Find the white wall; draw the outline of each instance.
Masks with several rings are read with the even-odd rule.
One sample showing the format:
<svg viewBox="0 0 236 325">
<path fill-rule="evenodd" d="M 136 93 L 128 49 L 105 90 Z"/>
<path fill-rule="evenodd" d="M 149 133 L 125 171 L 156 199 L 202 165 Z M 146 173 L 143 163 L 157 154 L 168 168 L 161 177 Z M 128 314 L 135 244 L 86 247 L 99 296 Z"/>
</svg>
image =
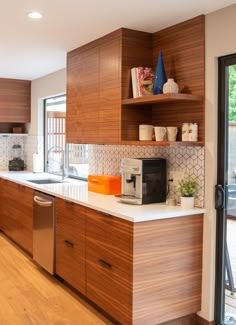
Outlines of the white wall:
<svg viewBox="0 0 236 325">
<path fill-rule="evenodd" d="M 33 170 L 33 153 L 43 153 L 44 148 L 43 129 L 43 100 L 46 98 L 66 93 L 66 69 L 63 69 L 46 76 L 32 81 L 31 90 L 31 122 L 28 126 L 28 136 L 26 140 L 26 147 L 25 158 L 28 170 Z"/>
<path fill-rule="evenodd" d="M 43 103 L 43 99 L 54 96 L 62 94 L 66 92 L 66 69 L 63 69 L 46 76 L 32 81 L 31 90 L 31 123 L 29 126 L 29 135 L 43 135 L 42 121 Z"/>
<path fill-rule="evenodd" d="M 210 321 L 214 319 L 214 292 L 215 270 L 215 238 L 216 216 L 214 205 L 214 188 L 217 178 L 217 124 L 218 72 L 218 57 L 234 53 L 236 53 L 235 30 L 236 32 L 236 5 L 234 5 L 206 15 L 206 103 L 206 122 L 205 126 L 206 132 L 205 163 L 205 206 L 207 210 L 204 222 L 204 245 L 203 268 L 203 290 L 202 309 L 200 316 Z"/>
</svg>

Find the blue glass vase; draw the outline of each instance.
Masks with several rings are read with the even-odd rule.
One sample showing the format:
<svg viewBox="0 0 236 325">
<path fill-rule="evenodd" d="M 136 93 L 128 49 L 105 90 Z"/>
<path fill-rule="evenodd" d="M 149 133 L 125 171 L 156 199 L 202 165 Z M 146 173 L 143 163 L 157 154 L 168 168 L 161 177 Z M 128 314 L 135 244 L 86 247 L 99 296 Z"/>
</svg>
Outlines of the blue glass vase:
<svg viewBox="0 0 236 325">
<path fill-rule="evenodd" d="M 164 64 L 161 50 L 158 55 L 158 59 L 154 76 L 153 91 L 154 94 L 162 94 L 163 92 L 163 86 L 166 82 L 167 81 Z"/>
</svg>

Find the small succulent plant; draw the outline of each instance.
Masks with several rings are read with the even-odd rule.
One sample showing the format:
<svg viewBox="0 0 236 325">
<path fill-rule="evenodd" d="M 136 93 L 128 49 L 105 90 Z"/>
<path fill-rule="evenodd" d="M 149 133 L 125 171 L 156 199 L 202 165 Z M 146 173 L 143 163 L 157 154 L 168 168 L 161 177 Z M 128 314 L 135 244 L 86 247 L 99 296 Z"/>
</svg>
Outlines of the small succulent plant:
<svg viewBox="0 0 236 325">
<path fill-rule="evenodd" d="M 189 178 L 187 179 L 183 179 L 178 182 L 178 192 L 180 192 L 182 197 L 194 197 L 198 189 L 198 183 L 196 179 L 197 178 Z"/>
</svg>

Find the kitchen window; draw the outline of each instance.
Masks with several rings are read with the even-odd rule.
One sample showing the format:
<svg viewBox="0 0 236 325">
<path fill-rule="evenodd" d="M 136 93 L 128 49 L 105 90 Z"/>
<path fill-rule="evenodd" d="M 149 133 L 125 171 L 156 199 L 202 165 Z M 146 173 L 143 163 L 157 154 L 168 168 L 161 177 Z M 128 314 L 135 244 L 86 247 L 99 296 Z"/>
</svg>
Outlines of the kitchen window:
<svg viewBox="0 0 236 325">
<path fill-rule="evenodd" d="M 66 95 L 61 95 L 54 97 L 45 99 L 44 105 L 45 109 L 45 125 L 44 129 L 45 137 L 45 171 L 57 175 L 62 174 L 65 170 L 68 177 L 71 177 L 86 180 L 88 175 L 88 145 L 84 144 L 66 144 Z"/>
</svg>

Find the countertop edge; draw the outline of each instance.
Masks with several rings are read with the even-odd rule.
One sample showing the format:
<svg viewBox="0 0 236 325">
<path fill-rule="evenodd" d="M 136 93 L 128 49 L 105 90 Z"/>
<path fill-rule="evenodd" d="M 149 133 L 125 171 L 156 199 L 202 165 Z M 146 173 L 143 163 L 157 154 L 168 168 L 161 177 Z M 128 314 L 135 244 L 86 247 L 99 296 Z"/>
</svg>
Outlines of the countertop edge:
<svg viewBox="0 0 236 325">
<path fill-rule="evenodd" d="M 41 174 L 37 174 L 25 171 L 23 172 L 14 172 L 0 171 L 0 178 L 5 179 L 30 188 L 33 190 L 39 191 L 75 203 L 101 212 L 106 213 L 125 220 L 136 223 L 137 222 L 144 222 L 172 218 L 188 216 L 193 215 L 203 214 L 207 211 L 203 208 L 196 208 L 187 210 L 183 209 L 179 206 L 169 206 L 163 203 L 156 203 L 145 205 L 131 205 L 120 202 L 118 198 L 110 195 L 105 195 L 87 191 L 87 182 L 81 181 L 73 181 L 69 180 L 59 184 L 56 187 L 52 185 L 40 185 L 28 182 L 25 178 L 29 179 L 29 177 L 36 179 L 48 177 L 49 174 L 45 173 Z M 80 187 L 82 191 L 86 191 L 85 199 L 75 198 L 62 192 L 67 186 L 67 189 L 70 185 L 78 187 L 78 193 Z M 59 179 L 53 175 L 50 175 L 50 178 Z"/>
</svg>

